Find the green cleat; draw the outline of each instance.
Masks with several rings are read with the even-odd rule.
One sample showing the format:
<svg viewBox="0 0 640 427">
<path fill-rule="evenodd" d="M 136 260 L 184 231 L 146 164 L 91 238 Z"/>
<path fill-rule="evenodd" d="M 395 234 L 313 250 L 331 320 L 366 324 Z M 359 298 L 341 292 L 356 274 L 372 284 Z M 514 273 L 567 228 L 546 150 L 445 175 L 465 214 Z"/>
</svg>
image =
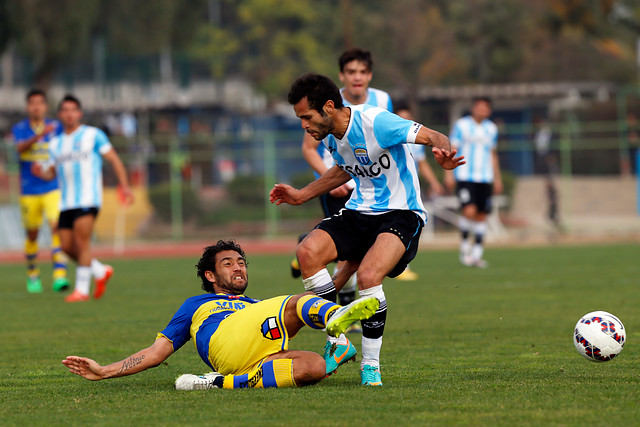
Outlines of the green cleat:
<svg viewBox="0 0 640 427">
<path fill-rule="evenodd" d="M 68 278 L 64 277 L 61 277 L 54 279 L 52 288 L 54 292 L 61 292 L 67 290 L 69 287 L 69 282 Z"/>
<path fill-rule="evenodd" d="M 381 375 L 379 366 L 365 365 L 361 367 L 360 376 L 361 374 L 361 385 L 368 386 L 382 386 Z"/>
<path fill-rule="evenodd" d="M 355 300 L 349 304 L 338 309 L 333 313 L 326 325 L 326 328 L 328 335 L 337 337 L 342 333 L 344 333 L 349 326 L 356 321 L 370 318 L 376 311 L 379 307 L 379 302 L 377 298 L 371 297 L 362 297 Z"/>
<path fill-rule="evenodd" d="M 333 344 L 327 340 L 324 350 L 324 357 L 326 365 L 326 376 L 328 376 L 335 372 L 339 366 L 355 359 L 355 356 L 357 352 L 355 347 L 348 339 L 346 344 Z"/>
<path fill-rule="evenodd" d="M 41 280 L 39 277 L 35 276 L 33 277 L 28 277 L 27 280 L 27 291 L 30 293 L 42 293 L 43 291 Z"/>
</svg>

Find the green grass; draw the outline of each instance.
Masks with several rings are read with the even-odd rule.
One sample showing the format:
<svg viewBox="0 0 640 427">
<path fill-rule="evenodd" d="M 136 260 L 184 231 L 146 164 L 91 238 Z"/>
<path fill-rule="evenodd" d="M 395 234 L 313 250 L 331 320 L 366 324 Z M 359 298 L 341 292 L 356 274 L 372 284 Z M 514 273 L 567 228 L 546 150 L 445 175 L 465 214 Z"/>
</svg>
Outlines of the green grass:
<svg viewBox="0 0 640 427">
<path fill-rule="evenodd" d="M 572 425 L 600 423 L 631 425 L 640 423 L 639 316 L 640 246 L 590 246 L 525 249 L 489 249 L 486 255 L 492 266 L 486 270 L 462 268 L 454 251 L 420 252 L 411 267 L 421 275 L 418 282 L 400 282 L 388 279 L 385 284 L 389 313 L 382 354 L 383 388 L 359 387 L 358 364 L 350 363 L 329 379 L 308 388 L 255 390 L 212 390 L 204 392 L 176 392 L 172 381 L 182 373 L 199 373 L 207 371 L 190 343 L 158 367 L 130 377 L 92 383 L 68 373 L 60 361 L 68 354 L 85 355 L 103 363 L 117 361 L 152 343 L 185 298 L 200 292 L 192 259 L 154 260 L 113 260 L 116 273 L 103 300 L 69 306 L 49 290 L 41 295 L 26 295 L 22 265 L 0 265 L 2 309 L 0 313 L 0 425 L 168 425 L 172 424 L 215 425 Z M 591 363 L 577 354 L 572 343 L 572 329 L 582 314 L 598 309 L 614 312 L 627 327 L 627 346 L 618 358 L 603 364 Z M 287 256 L 250 256 L 250 296 L 260 298 L 301 291 L 301 284 L 289 277 Z M 303 329 L 290 348 L 320 351 L 324 343 L 323 333 Z"/>
</svg>

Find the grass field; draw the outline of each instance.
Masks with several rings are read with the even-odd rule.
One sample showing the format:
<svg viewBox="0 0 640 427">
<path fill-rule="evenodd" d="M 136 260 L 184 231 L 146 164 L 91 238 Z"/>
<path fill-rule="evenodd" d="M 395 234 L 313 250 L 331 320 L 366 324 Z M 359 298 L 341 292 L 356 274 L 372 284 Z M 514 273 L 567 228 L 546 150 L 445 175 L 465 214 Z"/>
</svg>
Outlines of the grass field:
<svg viewBox="0 0 640 427">
<path fill-rule="evenodd" d="M 529 425 L 640 424 L 640 375 L 638 345 L 640 341 L 640 282 L 640 246 L 623 246 L 552 247 L 529 249 L 489 249 L 486 255 L 492 266 L 486 270 L 462 268 L 454 251 L 420 252 L 411 267 L 420 274 L 420 281 L 407 283 L 388 279 L 385 286 L 389 310 L 382 355 L 383 388 L 359 387 L 358 364 L 352 362 L 318 385 L 298 389 L 174 391 L 173 380 L 182 373 L 201 373 L 207 370 L 190 343 L 160 366 L 135 376 L 92 383 L 68 373 L 60 361 L 68 354 L 85 355 L 103 363 L 117 361 L 152 343 L 185 298 L 200 292 L 193 265 L 196 259 L 113 260 L 116 273 L 103 300 L 69 306 L 49 290 L 39 296 L 25 294 L 22 265 L 0 265 L 0 321 L 0 425 L 177 425 Z M 625 323 L 628 343 L 620 357 L 603 364 L 591 363 L 577 354 L 572 343 L 572 329 L 582 314 L 598 309 L 613 312 Z M 301 283 L 289 277 L 288 256 L 249 256 L 249 296 L 260 298 L 301 291 Z M 291 348 L 321 351 L 324 341 L 322 333 L 304 329 L 292 343 Z"/>
</svg>

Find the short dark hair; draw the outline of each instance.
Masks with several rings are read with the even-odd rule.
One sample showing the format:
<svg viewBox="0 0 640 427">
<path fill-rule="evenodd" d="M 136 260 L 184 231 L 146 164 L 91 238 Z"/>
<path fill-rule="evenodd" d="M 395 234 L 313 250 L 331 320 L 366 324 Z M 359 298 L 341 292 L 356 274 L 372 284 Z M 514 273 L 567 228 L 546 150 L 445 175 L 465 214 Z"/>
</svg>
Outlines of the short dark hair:
<svg viewBox="0 0 640 427">
<path fill-rule="evenodd" d="M 80 100 L 75 96 L 71 94 L 66 94 L 61 100 L 58 106 L 58 110 L 60 110 L 62 106 L 65 102 L 74 102 L 80 111 L 82 108 Z"/>
<path fill-rule="evenodd" d="M 474 97 L 472 101 L 472 105 L 477 103 L 478 102 L 484 102 L 488 104 L 490 106 L 492 106 L 492 102 L 490 98 L 489 97 L 481 96 L 476 96 L 478 97 Z"/>
<path fill-rule="evenodd" d="M 35 88 L 31 88 L 27 93 L 25 98 L 27 102 L 34 96 L 42 96 L 45 100 L 46 101 L 47 100 L 47 96 L 45 91 L 41 89 Z"/>
<path fill-rule="evenodd" d="M 373 63 L 371 52 L 358 48 L 353 48 L 343 52 L 338 61 L 340 70 L 340 72 L 344 72 L 344 66 L 348 63 L 355 60 L 365 63 L 366 67 L 368 71 L 372 71 Z"/>
<path fill-rule="evenodd" d="M 306 97 L 311 108 L 316 110 L 321 113 L 323 112 L 322 108 L 328 100 L 332 100 L 336 108 L 342 108 L 343 104 L 342 97 L 338 88 L 332 80 L 325 76 L 314 73 L 305 73 L 296 79 L 292 85 L 288 95 L 288 101 L 291 105 L 295 105 L 301 100 Z"/>
<path fill-rule="evenodd" d="M 213 285 L 205 276 L 205 271 L 210 271 L 215 272 L 216 256 L 219 252 L 230 250 L 237 252 L 244 260 L 246 265 L 248 265 L 245 254 L 241 247 L 233 240 L 218 240 L 218 242 L 214 245 L 209 246 L 205 248 L 203 254 L 198 262 L 195 266 L 197 270 L 197 276 L 202 280 L 202 289 L 207 292 L 212 293 L 214 292 Z"/>
<path fill-rule="evenodd" d="M 397 114 L 400 111 L 404 110 L 411 111 L 411 108 L 408 101 L 407 100 L 403 98 L 404 99 L 400 99 L 393 101 L 394 112 Z"/>
</svg>

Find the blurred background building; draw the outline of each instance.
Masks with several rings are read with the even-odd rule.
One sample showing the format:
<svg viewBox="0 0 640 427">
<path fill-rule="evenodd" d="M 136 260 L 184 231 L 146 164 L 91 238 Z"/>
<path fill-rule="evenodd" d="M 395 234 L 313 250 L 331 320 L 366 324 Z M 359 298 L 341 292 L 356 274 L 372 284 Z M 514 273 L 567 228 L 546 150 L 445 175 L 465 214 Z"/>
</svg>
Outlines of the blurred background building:
<svg viewBox="0 0 640 427">
<path fill-rule="evenodd" d="M 265 199 L 270 187 L 279 180 L 302 186 L 313 177 L 300 152 L 302 130 L 285 98 L 290 84 L 302 72 L 315 71 L 337 78 L 337 58 L 345 48 L 359 46 L 374 53 L 373 86 L 388 90 L 396 101 L 407 101 L 422 123 L 448 134 L 451 123 L 467 111 L 474 96 L 488 96 L 495 102 L 493 119 L 500 127 L 499 149 L 507 187 L 493 222 L 493 238 L 508 241 L 592 238 L 626 238 L 639 235 L 637 161 L 640 106 L 639 69 L 640 4 L 636 1 L 592 0 L 473 0 L 400 1 L 212 0 L 137 2 L 121 0 L 4 1 L 0 1 L 0 136 L 4 136 L 0 158 L 0 248 L 21 248 L 22 240 L 16 203 L 18 187 L 16 155 L 8 130 L 23 115 L 25 94 L 31 86 L 48 90 L 53 115 L 57 101 L 69 91 L 83 101 L 86 122 L 104 129 L 125 160 L 140 201 L 126 210 L 118 205 L 114 188 L 106 192 L 107 202 L 99 218 L 97 239 L 105 243 L 165 239 L 198 239 L 234 235 L 287 238 L 311 227 L 322 212 L 317 204 L 275 207 Z M 445 241 L 456 215 L 452 195 L 429 203 L 435 214 L 425 239 Z M 107 170 L 106 185 L 116 182 Z"/>
</svg>

